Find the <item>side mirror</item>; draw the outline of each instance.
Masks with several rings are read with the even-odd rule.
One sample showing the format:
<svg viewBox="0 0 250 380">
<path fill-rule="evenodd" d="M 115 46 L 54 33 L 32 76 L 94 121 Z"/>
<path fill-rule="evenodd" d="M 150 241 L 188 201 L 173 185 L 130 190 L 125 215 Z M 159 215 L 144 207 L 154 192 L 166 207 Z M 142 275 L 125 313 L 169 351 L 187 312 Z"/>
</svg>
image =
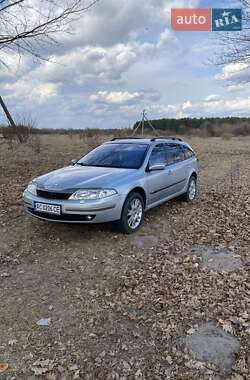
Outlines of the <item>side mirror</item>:
<svg viewBox="0 0 250 380">
<path fill-rule="evenodd" d="M 70 163 L 71 166 L 75 166 L 78 160 L 74 159 L 75 160 L 71 160 Z"/>
<path fill-rule="evenodd" d="M 154 171 L 165 170 L 165 166 L 166 168 L 165 164 L 156 164 L 149 166 L 149 171 Z"/>
</svg>

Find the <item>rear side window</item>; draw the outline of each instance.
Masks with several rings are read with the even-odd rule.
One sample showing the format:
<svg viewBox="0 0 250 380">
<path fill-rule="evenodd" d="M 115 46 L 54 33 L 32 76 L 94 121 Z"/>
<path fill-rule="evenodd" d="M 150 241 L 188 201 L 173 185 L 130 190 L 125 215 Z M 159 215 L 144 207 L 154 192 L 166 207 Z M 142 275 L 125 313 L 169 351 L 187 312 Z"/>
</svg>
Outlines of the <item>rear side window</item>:
<svg viewBox="0 0 250 380">
<path fill-rule="evenodd" d="M 180 162 L 184 160 L 185 158 L 184 152 L 183 151 L 180 145 L 179 144 L 176 148 L 176 151 L 175 162 Z"/>
<path fill-rule="evenodd" d="M 183 148 L 185 159 L 188 159 L 194 156 L 194 152 L 189 148 L 186 146 L 181 147 Z"/>
<path fill-rule="evenodd" d="M 175 163 L 176 161 L 176 157 L 177 153 L 176 148 L 177 147 L 171 146 L 166 145 L 166 165 L 170 165 Z"/>
<path fill-rule="evenodd" d="M 166 144 L 166 164 L 169 165 L 183 161 L 185 158 L 184 153 L 180 146 L 175 144 Z"/>
<path fill-rule="evenodd" d="M 188 158 L 192 157 L 194 154 L 188 147 L 184 147 L 180 145 L 176 144 L 168 144 L 164 143 L 156 146 L 153 150 L 150 157 L 149 161 L 149 165 L 151 166 L 157 164 L 165 164 L 166 166 L 174 164 L 183 161 Z"/>
</svg>

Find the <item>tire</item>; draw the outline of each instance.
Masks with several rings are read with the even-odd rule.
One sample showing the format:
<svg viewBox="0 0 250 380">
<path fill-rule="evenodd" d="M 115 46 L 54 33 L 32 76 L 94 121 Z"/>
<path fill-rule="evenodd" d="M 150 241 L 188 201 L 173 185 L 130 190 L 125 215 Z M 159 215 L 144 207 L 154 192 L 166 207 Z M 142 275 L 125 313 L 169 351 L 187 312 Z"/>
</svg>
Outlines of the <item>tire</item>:
<svg viewBox="0 0 250 380">
<path fill-rule="evenodd" d="M 195 200 L 197 196 L 197 180 L 195 176 L 193 175 L 192 175 L 189 180 L 187 192 L 182 196 L 183 200 L 187 202 L 191 202 Z"/>
<path fill-rule="evenodd" d="M 140 228 L 143 222 L 144 218 L 144 208 L 145 206 L 143 198 L 139 193 L 134 192 L 129 195 L 125 201 L 122 212 L 121 218 L 119 222 L 119 228 L 121 232 L 127 234 L 131 234 L 137 232 Z M 131 215 L 130 217 L 128 216 Z"/>
</svg>

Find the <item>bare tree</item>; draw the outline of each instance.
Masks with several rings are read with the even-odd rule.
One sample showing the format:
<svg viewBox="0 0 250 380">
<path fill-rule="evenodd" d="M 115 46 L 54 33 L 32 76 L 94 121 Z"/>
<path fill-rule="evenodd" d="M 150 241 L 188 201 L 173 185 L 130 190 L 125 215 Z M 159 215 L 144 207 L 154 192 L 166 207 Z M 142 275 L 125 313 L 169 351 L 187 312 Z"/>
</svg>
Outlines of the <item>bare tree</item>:
<svg viewBox="0 0 250 380">
<path fill-rule="evenodd" d="M 216 63 L 220 64 L 239 63 L 250 65 L 250 0 L 241 0 L 243 13 L 243 30 L 240 32 L 234 32 L 226 33 L 221 36 L 219 40 L 221 47 L 220 51 L 216 57 Z M 250 76 L 249 79 L 250 82 Z"/>
<path fill-rule="evenodd" d="M 12 51 L 21 55 L 28 53 L 40 59 L 46 59 L 41 52 L 44 44 L 50 42 L 56 42 L 56 35 L 60 32 L 69 32 L 69 27 L 71 22 L 87 11 L 100 0 L 0 0 L 0 63 L 5 64 L 4 57 L 1 57 L 1 51 Z"/>
</svg>

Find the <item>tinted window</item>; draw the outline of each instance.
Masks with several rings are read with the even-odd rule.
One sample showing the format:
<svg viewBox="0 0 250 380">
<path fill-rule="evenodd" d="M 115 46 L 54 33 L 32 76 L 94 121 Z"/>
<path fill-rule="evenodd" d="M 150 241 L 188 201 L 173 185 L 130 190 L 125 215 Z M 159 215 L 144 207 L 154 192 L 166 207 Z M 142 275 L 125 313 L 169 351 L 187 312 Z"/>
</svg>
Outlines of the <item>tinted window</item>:
<svg viewBox="0 0 250 380">
<path fill-rule="evenodd" d="M 176 148 L 176 151 L 175 162 L 179 162 L 184 160 L 185 159 L 184 152 L 181 147 L 181 146 L 178 145 Z"/>
<path fill-rule="evenodd" d="M 158 144 L 153 150 L 149 161 L 149 165 L 151 166 L 157 164 L 161 164 L 170 165 L 184 160 L 185 159 L 184 152 L 179 145 L 175 144 Z"/>
<path fill-rule="evenodd" d="M 176 147 L 172 145 L 173 146 L 166 146 L 166 165 L 170 165 L 175 163 L 176 162 L 175 158 L 176 160 Z"/>
<path fill-rule="evenodd" d="M 167 145 L 166 146 L 166 161 L 167 165 L 170 165 L 184 160 L 184 153 L 180 146 L 175 144 L 169 144 Z"/>
<path fill-rule="evenodd" d="M 184 156 L 185 154 L 185 159 L 188 159 L 194 156 L 194 154 L 192 150 L 185 146 L 183 146 Z"/>
<path fill-rule="evenodd" d="M 95 149 L 78 161 L 78 165 L 102 167 L 126 168 L 133 169 L 137 169 L 143 164 L 147 151 L 148 145 L 144 144 L 133 144 L 125 143 L 123 144 L 105 144 Z"/>
<path fill-rule="evenodd" d="M 165 149 L 164 144 L 159 144 L 154 148 L 152 152 L 149 160 L 149 164 L 150 166 L 158 164 L 165 164 L 166 162 L 166 153 Z"/>
</svg>

